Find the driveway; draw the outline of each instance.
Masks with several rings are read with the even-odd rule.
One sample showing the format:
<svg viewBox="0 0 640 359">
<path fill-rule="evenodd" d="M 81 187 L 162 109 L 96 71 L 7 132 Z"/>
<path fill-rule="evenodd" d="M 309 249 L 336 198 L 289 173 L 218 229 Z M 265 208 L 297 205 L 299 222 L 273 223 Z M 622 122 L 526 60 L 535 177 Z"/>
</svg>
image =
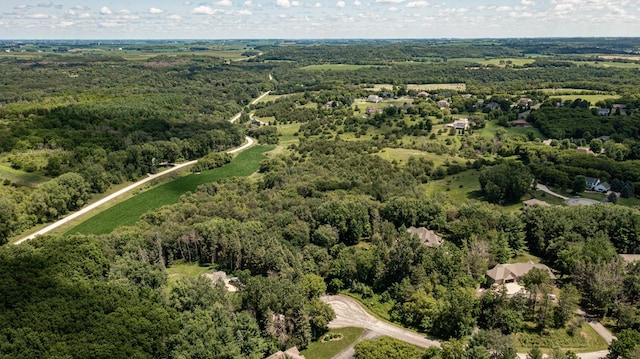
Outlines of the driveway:
<svg viewBox="0 0 640 359">
<path fill-rule="evenodd" d="M 364 328 L 369 331 L 369 336 L 388 336 L 423 348 L 434 346 L 440 347 L 440 342 L 435 340 L 430 339 L 423 335 L 413 332 L 390 323 L 378 320 L 366 312 L 358 302 L 349 297 L 337 295 L 339 296 L 327 296 L 319 298 L 324 302 L 330 305 L 336 313 L 336 319 L 330 322 L 328 328 L 357 327 Z"/>
<path fill-rule="evenodd" d="M 564 196 L 554 192 L 549 189 L 546 185 L 540 184 L 536 184 L 536 189 L 537 189 L 551 195 L 561 199 L 565 200 L 565 201 L 569 199 L 569 197 Z"/>
</svg>

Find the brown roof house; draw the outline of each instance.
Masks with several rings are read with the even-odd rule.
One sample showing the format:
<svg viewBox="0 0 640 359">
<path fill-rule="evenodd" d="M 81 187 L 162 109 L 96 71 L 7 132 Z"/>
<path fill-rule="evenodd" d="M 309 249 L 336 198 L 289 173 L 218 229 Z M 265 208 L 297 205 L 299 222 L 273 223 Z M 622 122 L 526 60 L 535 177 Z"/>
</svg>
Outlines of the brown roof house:
<svg viewBox="0 0 640 359">
<path fill-rule="evenodd" d="M 417 236 L 420 240 L 421 243 L 429 247 L 435 247 L 441 245 L 443 241 L 442 237 L 438 236 L 434 231 L 426 229 L 425 227 L 421 227 L 417 228 L 413 226 L 410 226 L 407 231 L 413 235 Z"/>
<path fill-rule="evenodd" d="M 499 264 L 486 272 L 487 282 L 490 285 L 495 284 L 499 285 L 516 282 L 522 278 L 526 274 L 534 268 L 542 269 L 548 272 L 552 280 L 556 279 L 550 268 L 545 265 L 533 263 L 532 261 L 529 261 L 525 263 Z"/>
<path fill-rule="evenodd" d="M 267 359 L 306 359 L 303 355 L 302 356 L 297 348 L 298 347 L 292 347 L 283 352 L 279 351 L 273 354 L 266 358 Z"/>
</svg>

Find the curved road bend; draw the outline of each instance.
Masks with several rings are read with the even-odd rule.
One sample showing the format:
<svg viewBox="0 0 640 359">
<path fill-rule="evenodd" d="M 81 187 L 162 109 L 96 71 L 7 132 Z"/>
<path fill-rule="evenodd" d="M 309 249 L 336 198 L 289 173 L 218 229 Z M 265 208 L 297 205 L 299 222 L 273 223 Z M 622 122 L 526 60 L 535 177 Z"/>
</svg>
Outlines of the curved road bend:
<svg viewBox="0 0 640 359">
<path fill-rule="evenodd" d="M 178 164 L 162 172 L 151 175 L 122 189 L 87 206 L 31 234 L 13 243 L 17 245 L 34 238 L 39 235 L 43 235 L 51 231 L 76 218 L 85 214 L 110 201 L 121 195 L 130 191 L 142 185 L 159 177 L 175 171 L 187 166 L 197 163 L 197 160 L 193 160 L 185 163 Z M 232 154 L 245 150 L 254 144 L 255 140 L 245 135 L 245 143 L 241 146 L 231 150 L 226 152 Z"/>
<path fill-rule="evenodd" d="M 358 302 L 351 298 L 340 295 L 333 296 L 324 296 L 319 299 L 325 303 L 330 305 L 336 314 L 336 318 L 328 324 L 328 328 L 358 327 L 365 328 L 365 332 L 357 341 L 365 339 L 372 339 L 381 336 L 387 336 L 422 347 L 426 347 L 435 346 L 440 347 L 440 342 L 397 326 L 377 319 L 366 312 Z M 593 352 L 581 353 L 577 356 L 582 359 L 597 359 L 605 357 L 608 354 L 608 350 Z M 333 359 L 352 359 L 354 354 L 353 345 L 333 357 Z M 518 357 L 524 359 L 528 355 L 523 353 L 518 353 Z"/>
</svg>

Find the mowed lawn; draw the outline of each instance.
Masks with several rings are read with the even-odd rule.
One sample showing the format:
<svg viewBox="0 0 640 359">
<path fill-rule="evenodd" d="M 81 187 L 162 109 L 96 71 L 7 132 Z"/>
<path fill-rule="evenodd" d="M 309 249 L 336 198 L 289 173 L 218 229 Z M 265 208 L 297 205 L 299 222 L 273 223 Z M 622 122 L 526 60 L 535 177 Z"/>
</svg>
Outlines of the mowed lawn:
<svg viewBox="0 0 640 359">
<path fill-rule="evenodd" d="M 90 218 L 68 231 L 67 234 L 81 233 L 88 234 L 104 234 L 109 233 L 118 227 L 135 224 L 144 213 L 172 203 L 176 203 L 183 194 L 194 191 L 199 185 L 227 178 L 252 175 L 258 168 L 260 162 L 266 157 L 262 154 L 274 147 L 259 145 L 246 150 L 237 155 L 230 163 L 218 168 L 197 174 L 191 174 L 160 185 L 136 195 L 105 210 Z"/>
<path fill-rule="evenodd" d="M 329 330 L 329 333 L 336 335 L 342 335 L 342 339 L 333 341 L 326 341 L 324 342 L 320 341 L 312 342 L 307 349 L 303 350 L 301 353 L 306 359 L 330 359 L 355 342 L 362 334 L 364 330 L 363 328 L 349 327 L 334 329 Z"/>
</svg>

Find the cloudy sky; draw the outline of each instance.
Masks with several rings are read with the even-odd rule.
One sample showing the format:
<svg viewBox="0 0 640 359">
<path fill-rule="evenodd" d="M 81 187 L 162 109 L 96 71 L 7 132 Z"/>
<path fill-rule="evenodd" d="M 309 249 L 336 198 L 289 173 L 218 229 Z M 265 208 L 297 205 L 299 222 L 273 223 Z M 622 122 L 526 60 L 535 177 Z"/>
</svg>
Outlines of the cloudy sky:
<svg viewBox="0 0 640 359">
<path fill-rule="evenodd" d="M 189 0 L 59 0 L 52 2 L 44 0 L 0 0 L 0 39 L 198 39 L 275 38 L 293 39 L 310 38 L 443 38 L 589 36 L 640 36 L 640 0 L 421 0 L 216 0 L 209 2 Z"/>
</svg>

